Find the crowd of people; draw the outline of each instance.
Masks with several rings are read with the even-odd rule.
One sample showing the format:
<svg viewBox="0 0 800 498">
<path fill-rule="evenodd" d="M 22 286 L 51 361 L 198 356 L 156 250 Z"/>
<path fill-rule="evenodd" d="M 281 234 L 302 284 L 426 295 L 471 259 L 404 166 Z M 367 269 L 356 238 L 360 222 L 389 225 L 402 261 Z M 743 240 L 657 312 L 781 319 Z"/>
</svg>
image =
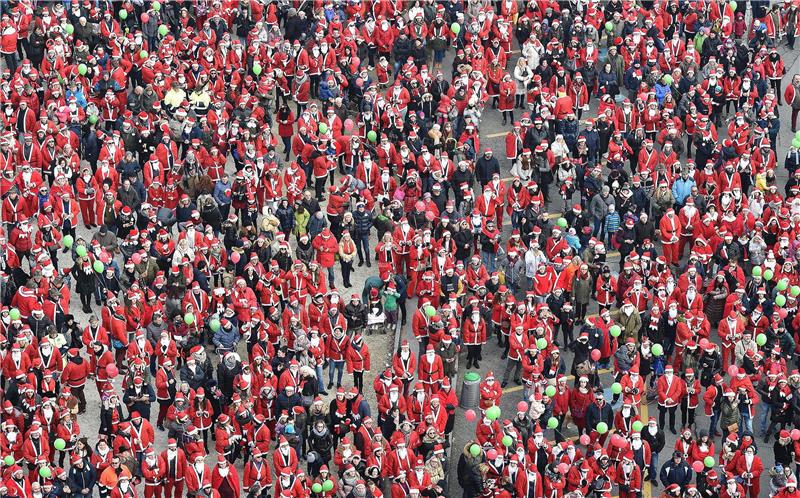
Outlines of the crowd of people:
<svg viewBox="0 0 800 498">
<path fill-rule="evenodd" d="M 799 498 L 800 420 L 798 228 L 800 221 L 800 74 L 790 75 L 800 2 L 736 1 L 359 0 L 35 1 L 0 1 L 0 196 L 0 388 L 0 498 L 220 498 L 437 498 L 462 493 L 465 498 L 640 498 L 662 493 L 665 498 Z M 478 406 L 456 415 L 458 371 L 480 374 Z M 385 369 L 369 351 L 411 328 Z M 492 150 L 486 129 L 502 129 L 504 150 Z M 471 432 L 467 445 L 455 447 L 453 430 L 465 424 Z M 496 353 L 503 362 L 497 377 L 485 366 Z M 778 153 L 788 127 L 793 132 L 787 154 Z"/>
</svg>

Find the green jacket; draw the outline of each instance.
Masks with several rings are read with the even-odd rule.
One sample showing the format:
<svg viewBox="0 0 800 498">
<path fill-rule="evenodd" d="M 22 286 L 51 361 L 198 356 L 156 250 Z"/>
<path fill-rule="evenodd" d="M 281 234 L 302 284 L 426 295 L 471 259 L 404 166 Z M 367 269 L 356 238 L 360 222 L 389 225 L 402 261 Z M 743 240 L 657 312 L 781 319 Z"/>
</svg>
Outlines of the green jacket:
<svg viewBox="0 0 800 498">
<path fill-rule="evenodd" d="M 726 428 L 730 426 L 739 422 L 740 416 L 740 412 L 737 404 L 735 399 L 733 403 L 729 403 L 727 400 L 723 400 L 721 404 L 720 427 Z"/>
<path fill-rule="evenodd" d="M 295 225 L 293 233 L 298 237 L 307 233 L 307 229 L 308 223 L 310 219 L 310 214 L 306 209 L 301 212 L 297 209 L 294 214 L 295 221 Z"/>
<path fill-rule="evenodd" d="M 621 344 L 625 344 L 627 338 L 631 337 L 638 341 L 638 333 L 642 325 L 642 321 L 639 313 L 635 311 L 628 316 L 620 312 L 617 321 L 618 323 L 623 329 L 622 333 L 619 339 Z"/>
<path fill-rule="evenodd" d="M 591 298 L 592 286 L 592 281 L 591 277 L 585 279 L 576 274 L 573 283 L 572 292 L 576 303 L 581 304 L 588 304 Z"/>
</svg>

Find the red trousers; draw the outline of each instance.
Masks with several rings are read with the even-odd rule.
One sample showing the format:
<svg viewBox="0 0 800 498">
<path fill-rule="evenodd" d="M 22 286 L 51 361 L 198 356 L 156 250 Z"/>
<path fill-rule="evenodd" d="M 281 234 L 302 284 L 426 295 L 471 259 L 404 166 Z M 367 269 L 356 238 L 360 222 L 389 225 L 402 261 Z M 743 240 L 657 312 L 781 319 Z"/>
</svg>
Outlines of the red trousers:
<svg viewBox="0 0 800 498">
<path fill-rule="evenodd" d="M 97 225 L 96 205 L 94 200 L 80 200 L 79 203 L 81 214 L 85 225 Z"/>
<path fill-rule="evenodd" d="M 144 498 L 161 498 L 162 496 L 164 486 L 160 484 L 151 484 L 145 483 L 144 492 Z"/>
<path fill-rule="evenodd" d="M 410 253 L 403 254 L 395 253 L 397 264 L 395 269 L 395 273 L 410 278 L 411 276 L 411 257 Z"/>
<path fill-rule="evenodd" d="M 691 248 L 693 243 L 692 242 L 692 237 L 690 236 L 680 236 L 679 243 L 678 253 L 678 257 L 679 259 L 683 257 L 685 247 L 686 247 L 687 244 Z"/>
<path fill-rule="evenodd" d="M 722 370 L 726 372 L 729 364 L 729 359 L 734 359 L 734 350 L 735 346 L 732 344 L 726 346 L 724 343 L 721 347 L 721 352 Z"/>
<path fill-rule="evenodd" d="M 663 246 L 664 257 L 668 265 L 669 264 L 678 264 L 680 260 L 679 247 L 677 241 L 672 243 L 664 243 Z"/>
<path fill-rule="evenodd" d="M 171 479 L 166 479 L 163 484 L 164 494 L 164 498 L 183 498 L 184 478 L 176 481 Z"/>
<path fill-rule="evenodd" d="M 674 369 L 680 371 L 682 367 L 682 354 L 684 350 L 684 346 L 676 345 L 675 348 L 675 357 L 673 363 Z"/>
</svg>

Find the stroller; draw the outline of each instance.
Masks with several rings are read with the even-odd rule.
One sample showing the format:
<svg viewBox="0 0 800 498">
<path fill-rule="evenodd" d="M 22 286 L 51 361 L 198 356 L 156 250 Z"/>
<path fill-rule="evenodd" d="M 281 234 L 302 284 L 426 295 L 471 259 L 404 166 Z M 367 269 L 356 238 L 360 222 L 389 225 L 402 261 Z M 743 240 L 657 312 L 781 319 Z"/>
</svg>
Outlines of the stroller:
<svg viewBox="0 0 800 498">
<path fill-rule="evenodd" d="M 380 334 L 385 334 L 388 332 L 387 319 L 386 314 L 383 309 L 383 307 L 380 302 L 371 304 L 367 317 L 367 335 Z"/>
</svg>

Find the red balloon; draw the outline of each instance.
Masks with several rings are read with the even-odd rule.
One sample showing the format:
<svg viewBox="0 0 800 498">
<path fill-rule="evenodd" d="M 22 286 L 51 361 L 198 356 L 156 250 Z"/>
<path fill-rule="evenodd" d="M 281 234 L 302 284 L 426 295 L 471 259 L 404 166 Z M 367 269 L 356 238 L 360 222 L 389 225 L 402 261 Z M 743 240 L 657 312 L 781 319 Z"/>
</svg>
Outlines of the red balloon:
<svg viewBox="0 0 800 498">
<path fill-rule="evenodd" d="M 111 263 L 112 259 L 111 255 L 107 252 L 106 251 L 102 251 L 99 257 L 99 258 L 105 265 L 109 265 Z"/>
<path fill-rule="evenodd" d="M 465 412 L 465 417 L 467 421 L 471 422 L 475 421 L 476 417 L 476 414 L 474 410 L 470 409 Z"/>
<path fill-rule="evenodd" d="M 498 454 L 496 450 L 494 449 L 490 449 L 487 453 L 487 459 L 490 460 L 494 460 L 497 458 Z"/>
<path fill-rule="evenodd" d="M 109 378 L 115 378 L 118 374 L 119 373 L 118 369 L 116 365 L 112 363 L 109 363 L 106 368 L 106 372 Z"/>
<path fill-rule="evenodd" d="M 141 263 L 141 255 L 138 253 L 134 253 L 133 255 L 132 253 L 131 260 L 132 262 L 137 265 Z"/>
<path fill-rule="evenodd" d="M 231 255 L 231 260 L 234 264 L 238 264 L 238 261 L 239 263 L 241 257 L 240 253 L 236 252 L 233 252 Z"/>
<path fill-rule="evenodd" d="M 703 471 L 705 467 L 703 462 L 701 461 L 696 461 L 692 464 L 692 468 L 695 472 L 699 473 Z"/>
<path fill-rule="evenodd" d="M 355 82 L 356 84 L 356 86 L 361 87 L 364 83 L 363 79 L 359 77 L 360 78 L 357 78 Z"/>
<path fill-rule="evenodd" d="M 148 14 L 146 13 L 142 13 L 140 18 L 141 18 L 142 23 L 148 23 L 150 18 Z"/>
<path fill-rule="evenodd" d="M 436 217 L 433 211 L 427 211 L 425 215 L 426 220 L 431 222 L 434 221 L 435 217 Z"/>
<path fill-rule="evenodd" d="M 601 354 L 600 350 L 596 349 L 595 349 L 591 351 L 591 359 L 594 361 L 599 361 L 601 358 Z"/>
<path fill-rule="evenodd" d="M 777 311 L 779 315 L 782 320 L 784 319 L 788 316 L 788 312 L 785 308 L 781 308 Z"/>
<path fill-rule="evenodd" d="M 352 131 L 352 130 L 354 126 L 354 122 L 352 121 L 353 120 L 349 118 L 345 120 L 344 125 L 345 130 L 349 132 Z"/>
<path fill-rule="evenodd" d="M 739 368 L 735 365 L 730 365 L 728 369 L 728 372 L 729 376 L 734 377 L 736 377 L 739 372 Z"/>
<path fill-rule="evenodd" d="M 706 349 L 708 346 L 709 342 L 706 338 L 702 338 L 699 342 L 699 345 L 701 349 Z"/>
<path fill-rule="evenodd" d="M 581 445 L 588 446 L 591 441 L 589 435 L 584 434 L 580 436 L 579 441 Z"/>
<path fill-rule="evenodd" d="M 799 440 L 800 440 L 800 429 L 793 429 L 790 434 L 791 438 L 796 441 Z"/>
<path fill-rule="evenodd" d="M 520 412 L 527 412 L 528 408 L 528 406 L 527 402 L 523 401 L 520 401 L 517 405 L 517 411 Z"/>
<path fill-rule="evenodd" d="M 568 473 L 569 469 L 570 468 L 568 464 L 561 462 L 557 467 L 560 473 L 565 475 Z"/>
</svg>

